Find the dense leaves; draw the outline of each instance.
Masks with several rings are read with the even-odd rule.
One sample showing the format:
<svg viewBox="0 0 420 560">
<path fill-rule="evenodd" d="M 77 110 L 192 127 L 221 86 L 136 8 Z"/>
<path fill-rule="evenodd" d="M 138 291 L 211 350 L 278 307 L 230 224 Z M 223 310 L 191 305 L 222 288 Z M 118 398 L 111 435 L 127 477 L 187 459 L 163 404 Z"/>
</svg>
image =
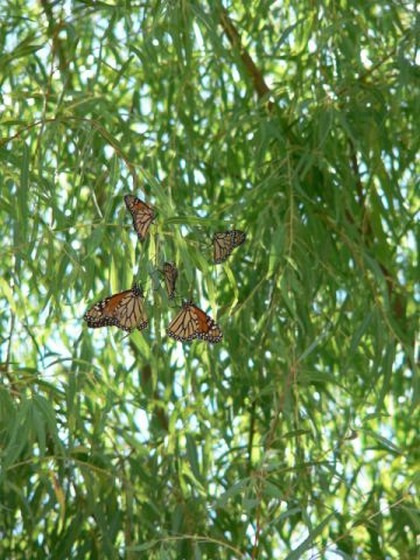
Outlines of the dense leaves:
<svg viewBox="0 0 420 560">
<path fill-rule="evenodd" d="M 414 511 L 418 416 L 415 370 L 415 235 L 419 97 L 414 5 L 406 2 L 231 2 L 152 2 L 6 2 L 0 28 L 1 55 L 0 222 L 3 255 L 0 261 L 0 434 L 1 441 L 0 519 L 1 549 L 3 558 L 340 558 L 414 558 L 418 522 Z M 108 327 L 89 332 L 81 318 L 91 302 L 132 287 L 133 279 L 144 286 L 149 329 L 129 335 Z M 223 342 L 212 346 L 203 341 L 180 344 L 167 337 L 165 329 L 188 298 L 210 313 L 224 332 Z M 157 210 L 145 242 L 139 243 L 123 201 L 126 194 L 136 195 Z M 235 229 L 246 231 L 246 240 L 222 265 L 213 266 L 213 233 Z M 175 262 L 179 271 L 175 304 L 169 300 L 160 271 L 166 261 Z"/>
</svg>

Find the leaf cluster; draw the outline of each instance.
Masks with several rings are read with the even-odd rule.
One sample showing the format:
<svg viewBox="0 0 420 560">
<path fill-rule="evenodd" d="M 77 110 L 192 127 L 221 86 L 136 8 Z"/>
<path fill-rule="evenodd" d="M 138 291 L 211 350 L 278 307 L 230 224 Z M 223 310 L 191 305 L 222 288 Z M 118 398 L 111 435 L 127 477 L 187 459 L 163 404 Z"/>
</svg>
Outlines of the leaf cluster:
<svg viewBox="0 0 420 560">
<path fill-rule="evenodd" d="M 0 509 L 1 555 L 6 558 L 323 558 L 331 556 L 413 559 L 419 523 L 415 509 L 418 409 L 414 340 L 417 323 L 416 225 L 419 135 L 418 54 L 413 4 L 401 1 L 343 2 L 235 2 L 155 1 L 4 3 L 0 33 L 0 228 L 2 243 L 0 266 Z M 166 260 L 181 263 L 181 293 L 190 290 L 209 305 L 224 333 L 224 342 L 213 349 L 196 342 L 182 352 L 164 336 L 169 311 L 161 302 L 165 292 L 149 279 L 151 329 L 140 334 L 89 333 L 80 320 L 90 299 L 129 287 L 140 258 L 121 201 L 125 192 L 136 192 L 160 209 L 138 272 L 141 280 Z M 209 268 L 207 236 L 228 227 L 247 231 L 247 243 L 222 268 Z"/>
</svg>

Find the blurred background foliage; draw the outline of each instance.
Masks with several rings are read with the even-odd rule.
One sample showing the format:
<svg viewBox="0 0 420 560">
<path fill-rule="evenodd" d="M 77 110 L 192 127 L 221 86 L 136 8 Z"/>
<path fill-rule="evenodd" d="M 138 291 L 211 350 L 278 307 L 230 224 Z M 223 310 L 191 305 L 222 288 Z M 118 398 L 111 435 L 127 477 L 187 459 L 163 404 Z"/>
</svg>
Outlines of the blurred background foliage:
<svg viewBox="0 0 420 560">
<path fill-rule="evenodd" d="M 30 1 L 3 2 L 0 31 L 0 227 L 2 242 L 0 265 L 0 435 L 1 439 L 0 544 L 2 558 L 236 558 L 368 558 L 414 559 L 419 522 L 415 509 L 418 413 L 415 370 L 416 284 L 415 262 L 420 98 L 415 3 L 399 1 L 354 2 L 286 0 L 280 2 L 112 1 Z M 89 332 L 81 319 L 86 308 L 104 296 L 131 287 L 133 279 L 144 283 L 150 329 L 129 335 L 110 327 Z M 166 337 L 165 329 L 183 299 L 190 297 L 210 313 L 224 329 L 224 342 L 212 347 L 202 341 L 181 345 Z M 146 243 L 139 245 L 122 199 L 131 192 L 156 207 L 158 215 Z M 223 266 L 212 265 L 211 234 L 234 227 L 247 231 L 247 240 Z M 180 270 L 177 305 L 169 304 L 158 272 L 165 260 L 175 260 Z"/>
</svg>

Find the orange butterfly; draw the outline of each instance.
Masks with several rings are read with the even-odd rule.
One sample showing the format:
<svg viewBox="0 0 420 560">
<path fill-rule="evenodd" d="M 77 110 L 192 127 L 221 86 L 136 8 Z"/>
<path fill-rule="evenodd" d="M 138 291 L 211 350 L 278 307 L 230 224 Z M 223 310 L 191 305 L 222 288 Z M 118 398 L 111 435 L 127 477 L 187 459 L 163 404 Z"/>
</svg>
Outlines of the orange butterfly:
<svg viewBox="0 0 420 560">
<path fill-rule="evenodd" d="M 246 236 L 245 232 L 238 230 L 231 230 L 229 231 L 214 233 L 213 240 L 214 258 L 214 262 L 217 264 L 224 262 L 231 254 L 235 248 L 241 245 L 246 240 Z"/>
<path fill-rule="evenodd" d="M 173 263 L 169 262 L 165 262 L 163 266 L 162 274 L 164 275 L 165 284 L 169 299 L 174 299 L 176 291 L 175 286 L 176 288 L 176 282 L 178 275 L 178 271 L 176 267 Z"/>
<path fill-rule="evenodd" d="M 142 330 L 148 326 L 148 322 L 143 303 L 144 299 L 143 291 L 140 286 L 134 284 L 133 288 L 110 296 L 100 301 L 90 308 L 85 314 L 83 318 L 87 322 L 87 326 L 91 328 L 97 328 L 105 326 L 115 326 L 129 333 L 136 328 Z"/>
<path fill-rule="evenodd" d="M 176 340 L 181 342 L 190 341 L 194 339 L 201 339 L 213 343 L 219 342 L 223 336 L 221 329 L 212 318 L 190 301 L 185 301 L 182 309 L 170 324 L 167 330 L 168 335 Z"/>
<path fill-rule="evenodd" d="M 155 217 L 155 213 L 154 209 L 133 195 L 125 195 L 124 200 L 127 208 L 131 213 L 133 220 L 133 226 L 141 242 L 144 241 L 150 226 Z"/>
</svg>

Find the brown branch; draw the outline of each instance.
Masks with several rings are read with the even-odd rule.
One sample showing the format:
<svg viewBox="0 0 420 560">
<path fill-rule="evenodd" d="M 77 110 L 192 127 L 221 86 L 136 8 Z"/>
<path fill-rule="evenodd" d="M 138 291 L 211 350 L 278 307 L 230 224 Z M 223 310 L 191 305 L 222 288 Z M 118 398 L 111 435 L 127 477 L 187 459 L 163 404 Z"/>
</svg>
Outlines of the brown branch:
<svg viewBox="0 0 420 560">
<path fill-rule="evenodd" d="M 271 90 L 266 83 L 262 74 L 249 54 L 241 44 L 241 39 L 239 33 L 234 25 L 227 12 L 226 9 L 222 8 L 220 19 L 221 25 L 234 49 L 238 50 L 243 63 L 253 83 L 256 92 L 260 100 L 266 99 L 271 94 Z M 274 109 L 274 103 L 268 99 L 267 106 L 270 111 Z"/>
</svg>

